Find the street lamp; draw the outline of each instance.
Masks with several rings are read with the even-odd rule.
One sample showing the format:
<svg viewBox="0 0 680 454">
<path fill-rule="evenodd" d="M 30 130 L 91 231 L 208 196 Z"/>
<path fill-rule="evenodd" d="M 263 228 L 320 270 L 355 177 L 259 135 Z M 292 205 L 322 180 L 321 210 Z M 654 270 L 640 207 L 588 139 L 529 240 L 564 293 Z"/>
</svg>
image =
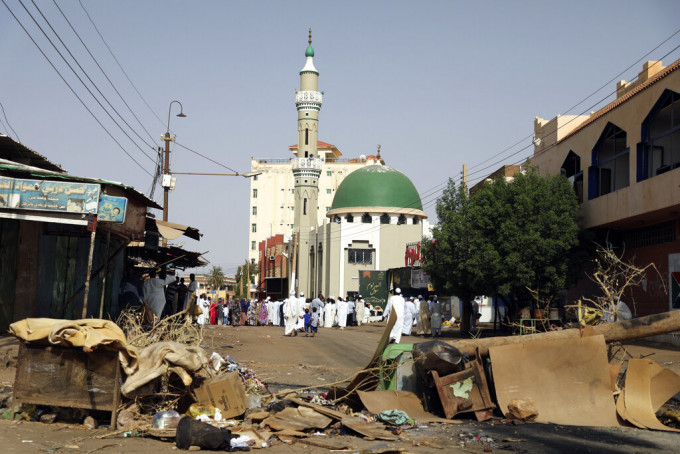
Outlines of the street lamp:
<svg viewBox="0 0 680 454">
<path fill-rule="evenodd" d="M 165 142 L 164 173 L 162 181 L 162 185 L 164 190 L 163 219 L 163 221 L 168 221 L 168 197 L 171 186 L 174 186 L 171 181 L 169 161 L 170 148 L 169 143 L 175 139 L 171 138 L 169 130 L 172 105 L 175 103 L 179 104 L 180 108 L 180 113 L 175 116 L 183 118 L 187 116 L 183 112 L 183 107 L 180 101 L 174 100 L 169 104 L 168 117 L 168 121 L 165 135 L 162 138 Z M 167 244 L 165 239 L 163 239 L 163 247 Z"/>
</svg>

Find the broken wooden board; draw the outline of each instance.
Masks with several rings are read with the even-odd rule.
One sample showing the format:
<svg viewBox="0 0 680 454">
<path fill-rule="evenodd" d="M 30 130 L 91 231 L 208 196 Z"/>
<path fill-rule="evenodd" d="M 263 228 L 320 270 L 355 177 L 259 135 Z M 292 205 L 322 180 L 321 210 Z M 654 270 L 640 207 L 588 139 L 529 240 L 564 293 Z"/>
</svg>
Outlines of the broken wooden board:
<svg viewBox="0 0 680 454">
<path fill-rule="evenodd" d="M 274 430 L 279 431 L 287 429 L 299 431 L 310 429 L 324 429 L 331 423 L 331 419 L 310 408 L 304 407 L 292 408 L 294 407 L 288 407 L 263 420 L 262 423 L 270 427 Z"/>
<path fill-rule="evenodd" d="M 614 401 L 612 396 L 610 375 L 604 336 L 598 335 L 572 339 L 560 339 L 492 347 L 490 353 L 493 369 L 493 375 L 499 407 L 506 415 L 508 411 L 508 403 L 513 399 L 532 398 L 538 411 L 537 422 L 571 425 L 605 427 L 617 427 L 621 425 L 617 419 Z"/>
<path fill-rule="evenodd" d="M 448 419 L 444 419 L 425 411 L 419 397 L 412 392 L 395 390 L 383 390 L 379 391 L 357 391 L 362 402 L 368 411 L 374 414 L 379 414 L 385 411 L 395 409 L 403 411 L 411 418 L 423 423 L 428 422 L 457 423 L 462 423 L 459 421 L 452 421 Z"/>
</svg>

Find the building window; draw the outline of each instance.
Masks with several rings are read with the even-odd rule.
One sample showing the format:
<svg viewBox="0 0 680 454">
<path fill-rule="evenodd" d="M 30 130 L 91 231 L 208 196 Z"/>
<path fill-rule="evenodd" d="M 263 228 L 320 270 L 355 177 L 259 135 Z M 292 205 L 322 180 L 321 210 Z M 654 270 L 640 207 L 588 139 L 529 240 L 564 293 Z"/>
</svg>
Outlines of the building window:
<svg viewBox="0 0 680 454">
<path fill-rule="evenodd" d="M 257 198 L 257 189 L 253 189 L 252 192 L 253 190 L 252 195 L 253 193 L 253 198 Z"/>
<path fill-rule="evenodd" d="M 380 218 L 380 223 L 383 224 L 390 224 L 390 217 L 388 214 L 384 213 Z"/>
<path fill-rule="evenodd" d="M 252 209 L 252 213 L 253 215 L 257 215 L 257 206 L 253 206 Z"/>
<path fill-rule="evenodd" d="M 256 233 L 257 231 L 257 227 L 255 223 L 251 224 L 251 231 L 252 233 Z"/>
<path fill-rule="evenodd" d="M 589 200 L 613 192 L 626 187 L 629 185 L 629 150 L 626 146 L 627 133 L 610 122 L 605 128 L 597 143 L 592 151 L 592 160 L 593 164 L 589 169 Z"/>
<path fill-rule="evenodd" d="M 328 176 L 332 176 L 333 171 L 332 173 L 332 171 L 327 171 L 326 174 Z"/>
<path fill-rule="evenodd" d="M 653 225 L 639 229 L 629 231 L 624 234 L 625 246 L 629 249 L 633 249 L 643 247 L 647 247 L 675 241 L 676 239 L 676 221 L 669 221 L 659 224 Z"/>
<path fill-rule="evenodd" d="M 581 159 L 577 154 L 570 150 L 561 168 L 562 173 L 570 182 L 575 191 L 579 203 L 583 203 L 583 172 L 581 169 Z"/>
<path fill-rule="evenodd" d="M 327 213 L 330 209 L 330 207 L 326 207 L 325 210 Z"/>
<path fill-rule="evenodd" d="M 255 241 L 251 241 L 251 250 L 256 250 L 256 243 Z"/>
<path fill-rule="evenodd" d="M 414 215 L 412 223 L 415 225 L 417 225 L 419 223 L 419 219 L 416 215 L 415 217 Z"/>
<path fill-rule="evenodd" d="M 332 194 L 332 189 L 326 189 L 326 193 L 328 194 Z"/>
<path fill-rule="evenodd" d="M 372 265 L 372 259 L 373 249 L 348 249 L 348 264 Z"/>
<path fill-rule="evenodd" d="M 251 260 L 251 264 L 255 264 L 255 260 L 253 257 Z M 251 275 L 251 285 L 253 282 L 253 278 Z"/>
<path fill-rule="evenodd" d="M 308 141 L 309 137 L 308 131 L 309 131 L 307 127 L 305 130 L 305 145 L 308 145 Z"/>
<path fill-rule="evenodd" d="M 403 214 L 401 214 L 398 218 L 397 224 L 400 225 L 406 224 L 407 221 L 405 215 Z"/>
<path fill-rule="evenodd" d="M 352 214 L 348 214 L 346 217 L 346 222 L 348 223 L 352 223 L 354 222 L 354 218 Z"/>
<path fill-rule="evenodd" d="M 666 90 L 659 99 L 643 123 L 641 132 L 642 142 L 638 145 L 637 182 L 664 173 L 676 168 L 680 167 L 680 94 Z"/>
<path fill-rule="evenodd" d="M 372 223 L 372 218 L 370 214 L 366 213 L 362 216 L 361 221 L 363 223 Z"/>
<path fill-rule="evenodd" d="M 307 213 L 307 198 L 303 199 L 303 215 L 306 215 Z"/>
</svg>

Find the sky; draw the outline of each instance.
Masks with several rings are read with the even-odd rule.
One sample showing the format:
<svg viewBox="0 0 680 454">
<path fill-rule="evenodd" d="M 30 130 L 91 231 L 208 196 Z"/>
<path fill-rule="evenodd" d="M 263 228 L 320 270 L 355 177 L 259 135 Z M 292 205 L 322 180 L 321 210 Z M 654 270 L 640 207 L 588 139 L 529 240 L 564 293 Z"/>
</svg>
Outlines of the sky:
<svg viewBox="0 0 680 454">
<path fill-rule="evenodd" d="M 436 224 L 435 201 L 449 178 L 459 179 L 463 164 L 467 164 L 471 185 L 505 164 L 515 164 L 530 157 L 534 118 L 593 112 L 614 98 L 616 80 L 634 80 L 644 61 L 663 59 L 665 65 L 679 58 L 680 1 L 484 1 L 262 1 L 26 0 L 0 0 L 0 131 L 59 164 L 71 174 L 123 182 L 149 195 L 156 151 L 168 124 L 178 143 L 171 146 L 170 168 L 177 172 L 248 172 L 251 158 L 292 158 L 288 146 L 297 142 L 297 116 L 294 101 L 310 27 L 313 31 L 314 60 L 325 102 L 320 113 L 319 139 L 337 146 L 346 158 L 375 153 L 378 143 L 387 165 L 402 171 L 415 183 L 431 222 Z M 184 248 L 207 253 L 205 257 L 231 277 L 248 256 L 249 181 L 242 177 L 177 175 L 176 189 L 170 193 L 169 221 L 196 227 L 204 234 L 200 242 L 180 236 Z M 35 24 L 27 9 L 94 95 L 86 89 Z M 163 190 L 157 185 L 153 199 L 162 204 Z M 177 118 L 178 106 L 180 100 L 186 118 Z"/>
</svg>

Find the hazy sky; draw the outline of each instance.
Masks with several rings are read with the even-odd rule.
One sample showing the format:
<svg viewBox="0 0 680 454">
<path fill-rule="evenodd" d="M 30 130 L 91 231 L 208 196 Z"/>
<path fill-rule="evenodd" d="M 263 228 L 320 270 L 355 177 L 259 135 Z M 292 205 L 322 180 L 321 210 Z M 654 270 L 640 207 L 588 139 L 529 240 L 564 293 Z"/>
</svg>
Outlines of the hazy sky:
<svg viewBox="0 0 680 454">
<path fill-rule="evenodd" d="M 179 143 L 241 173 L 249 170 L 251 158 L 289 158 L 297 133 L 294 93 L 304 61 L 308 27 L 312 28 L 319 87 L 325 94 L 320 119 L 319 139 L 336 145 L 346 158 L 373 153 L 379 143 L 386 163 L 404 172 L 416 185 L 433 224 L 435 199 L 448 177 L 458 178 L 463 164 L 468 164 L 472 184 L 502 165 L 516 163 L 530 155 L 534 116 L 550 119 L 558 114 L 589 112 L 612 100 L 617 79 L 634 80 L 644 61 L 663 58 L 665 65 L 680 58 L 680 33 L 652 51 L 680 28 L 680 1 L 395 1 L 224 1 L 55 0 L 130 108 L 126 107 L 51 0 L 35 2 L 95 85 L 132 128 L 128 128 L 75 65 L 31 0 L 0 0 L 0 98 L 0 132 L 8 134 L 74 174 L 124 182 L 148 194 L 154 169 L 152 159 L 165 131 L 170 101 L 181 100 L 187 118 L 174 117 L 179 112 L 174 104 L 169 128 Z M 205 237 L 199 242 L 181 237 L 187 249 L 205 252 L 212 264 L 222 266 L 230 276 L 247 257 L 249 181 L 242 177 L 180 176 L 169 200 L 170 221 L 198 227 Z M 191 172 L 230 172 L 174 144 L 170 169 Z M 122 129 L 117 126 L 81 84 L 27 14 L 23 3 Z M 120 145 L 96 122 L 12 16 L 7 5 L 82 100 Z M 133 84 L 122 72 L 88 18 L 85 9 Z M 568 110 L 605 85 L 603 89 L 573 110 Z M 162 189 L 158 187 L 154 198 L 162 204 Z M 134 157 L 141 168 L 123 150 Z"/>
</svg>

